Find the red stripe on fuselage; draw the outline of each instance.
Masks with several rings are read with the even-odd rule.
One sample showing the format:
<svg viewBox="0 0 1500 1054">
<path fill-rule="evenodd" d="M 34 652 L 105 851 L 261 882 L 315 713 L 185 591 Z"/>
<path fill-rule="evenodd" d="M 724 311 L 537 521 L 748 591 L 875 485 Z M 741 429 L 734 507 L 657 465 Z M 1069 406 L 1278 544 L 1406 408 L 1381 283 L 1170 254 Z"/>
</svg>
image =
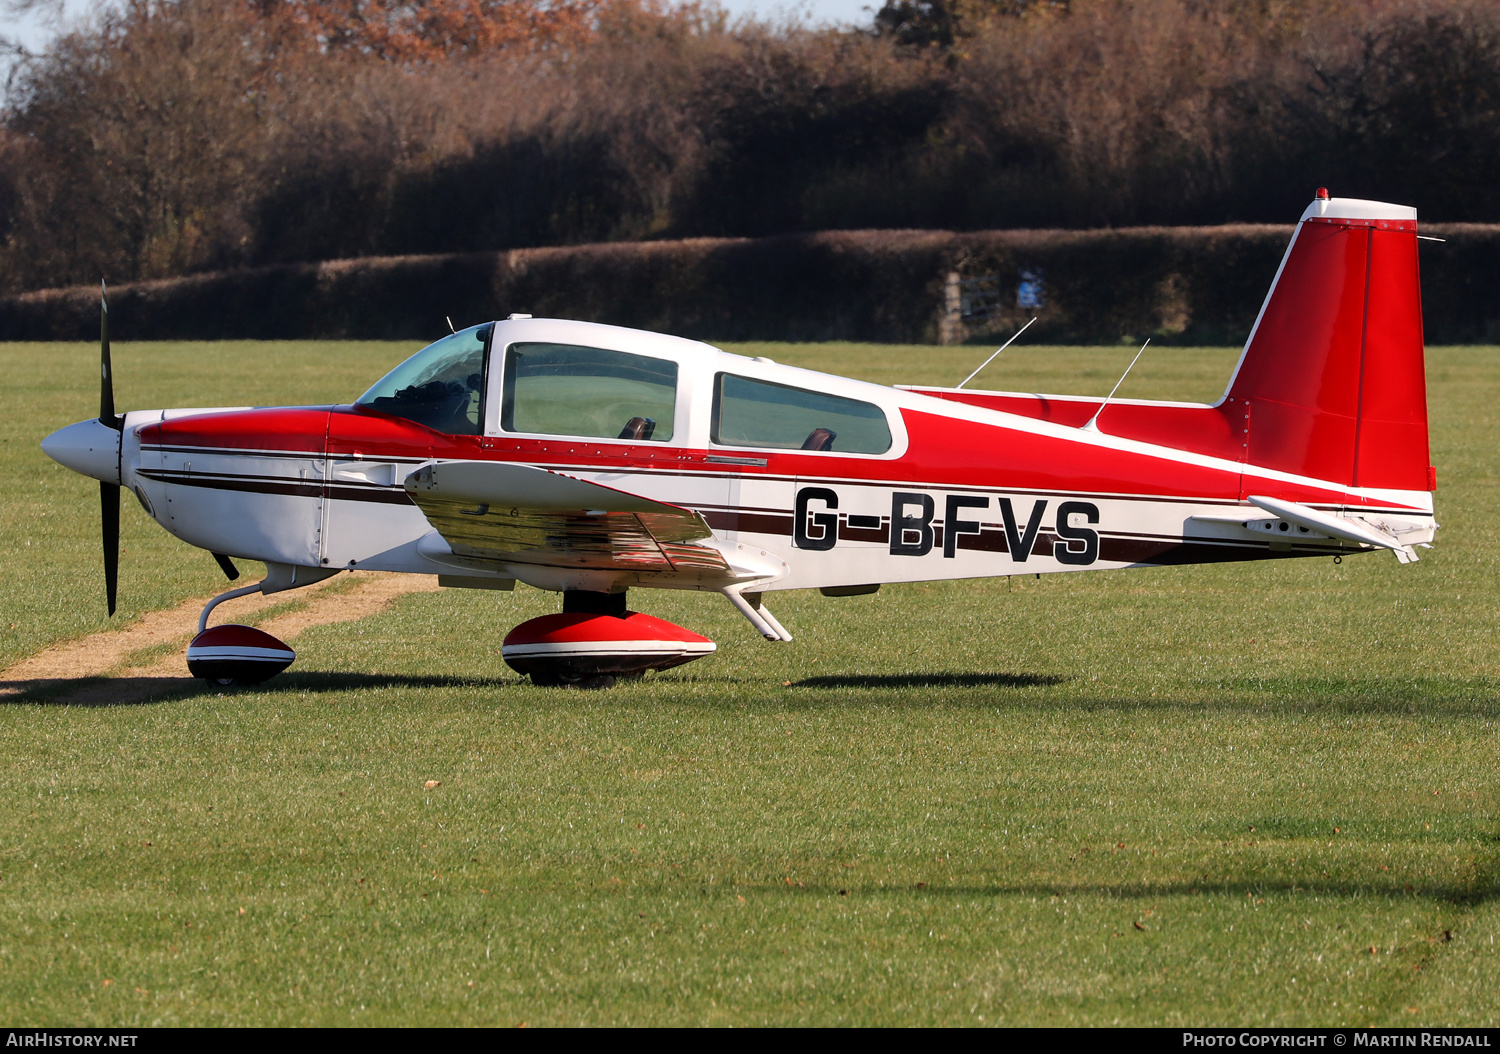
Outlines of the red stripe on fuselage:
<svg viewBox="0 0 1500 1054">
<path fill-rule="evenodd" d="M 1247 450 L 1244 406 L 1233 402 L 1218 406 L 1187 406 L 1164 404 L 1117 402 L 1109 404 L 1100 415 L 1099 428 L 1109 435 L 1241 463 Z M 921 394 L 1069 427 L 1082 427 L 1100 410 L 1103 399 L 1080 399 L 1028 394 L 915 389 Z"/>
</svg>

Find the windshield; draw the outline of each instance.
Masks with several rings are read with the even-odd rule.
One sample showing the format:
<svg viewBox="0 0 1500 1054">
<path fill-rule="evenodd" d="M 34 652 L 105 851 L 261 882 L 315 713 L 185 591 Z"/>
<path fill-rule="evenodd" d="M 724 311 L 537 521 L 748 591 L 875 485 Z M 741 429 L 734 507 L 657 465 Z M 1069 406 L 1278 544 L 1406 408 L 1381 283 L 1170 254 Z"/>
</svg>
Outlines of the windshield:
<svg viewBox="0 0 1500 1054">
<path fill-rule="evenodd" d="M 357 404 L 408 419 L 445 433 L 460 435 L 480 435 L 483 424 L 481 409 L 485 369 L 485 352 L 493 326 L 492 322 L 459 331 L 424 348 L 390 372 L 356 400 Z"/>
</svg>

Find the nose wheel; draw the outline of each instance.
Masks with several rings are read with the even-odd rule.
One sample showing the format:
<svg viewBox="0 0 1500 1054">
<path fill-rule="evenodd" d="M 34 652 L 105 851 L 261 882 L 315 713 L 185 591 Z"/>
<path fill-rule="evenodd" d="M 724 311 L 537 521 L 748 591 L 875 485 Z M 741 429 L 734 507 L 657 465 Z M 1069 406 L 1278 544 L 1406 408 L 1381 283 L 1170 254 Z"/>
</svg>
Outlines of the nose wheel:
<svg viewBox="0 0 1500 1054">
<path fill-rule="evenodd" d="M 210 686 L 224 688 L 260 684 L 286 669 L 295 660 L 295 651 L 288 645 L 262 630 L 238 624 L 227 624 L 207 628 L 208 616 L 218 604 L 228 599 L 261 591 L 261 583 L 222 593 L 207 604 L 200 616 L 199 631 L 187 649 L 187 665 L 193 676 L 204 679 Z"/>
<path fill-rule="evenodd" d="M 187 653 L 187 663 L 191 673 L 218 688 L 260 684 L 286 669 L 296 658 L 292 648 L 269 634 L 249 626 L 227 624 L 214 627 L 196 636 L 190 644 Z"/>
</svg>

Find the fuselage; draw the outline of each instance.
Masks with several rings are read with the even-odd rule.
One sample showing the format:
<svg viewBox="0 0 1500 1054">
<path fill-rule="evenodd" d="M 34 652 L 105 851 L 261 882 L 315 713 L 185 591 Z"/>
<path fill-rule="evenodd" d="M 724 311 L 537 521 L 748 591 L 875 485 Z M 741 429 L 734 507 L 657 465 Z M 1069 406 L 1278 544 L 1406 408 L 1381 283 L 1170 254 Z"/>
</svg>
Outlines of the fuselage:
<svg viewBox="0 0 1500 1054">
<path fill-rule="evenodd" d="M 1079 428 L 1100 402 L 1028 395 L 891 388 L 725 353 L 704 343 L 569 320 L 517 319 L 497 322 L 484 340 L 482 377 L 475 373 L 466 435 L 392 413 L 390 398 L 333 406 L 130 412 L 125 418 L 117 478 L 162 527 L 192 545 L 227 555 L 298 567 L 517 578 L 545 588 L 560 588 L 555 567 L 512 560 L 502 565 L 455 556 L 402 486 L 421 466 L 452 461 L 511 462 L 543 468 L 694 511 L 713 529 L 713 545 L 766 561 L 766 589 L 839 588 L 884 583 L 1349 553 L 1365 548 L 1268 515 L 1248 501 L 1258 495 L 1376 523 L 1414 545 L 1432 540 L 1431 492 L 1350 486 L 1251 465 L 1236 435 L 1234 406 L 1112 402 L 1092 429 Z M 644 415 L 594 420 L 599 385 L 580 395 L 578 434 L 565 434 L 567 416 L 527 415 L 522 353 L 538 348 L 579 348 L 642 358 L 665 380 L 652 389 L 654 434 L 619 437 Z M 701 576 L 668 569 L 610 571 L 605 587 L 719 588 Z M 821 412 L 847 440 L 807 438 L 823 450 L 787 446 Z M 547 405 L 567 407 L 568 389 L 560 380 Z M 622 406 L 637 382 L 621 373 Z"/>
</svg>

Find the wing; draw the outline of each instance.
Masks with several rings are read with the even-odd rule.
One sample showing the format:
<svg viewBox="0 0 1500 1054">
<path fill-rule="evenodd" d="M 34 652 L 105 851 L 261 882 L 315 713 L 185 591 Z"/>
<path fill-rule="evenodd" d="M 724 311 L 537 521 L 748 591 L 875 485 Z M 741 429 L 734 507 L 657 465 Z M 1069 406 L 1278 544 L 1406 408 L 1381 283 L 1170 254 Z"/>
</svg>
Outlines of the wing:
<svg viewBox="0 0 1500 1054">
<path fill-rule="evenodd" d="M 456 555 L 501 561 L 578 568 L 669 572 L 683 571 L 731 573 L 721 552 L 703 543 L 713 536 L 702 516 L 687 509 L 540 468 L 503 462 L 454 461 L 429 464 L 405 478 L 404 489 Z"/>
</svg>

